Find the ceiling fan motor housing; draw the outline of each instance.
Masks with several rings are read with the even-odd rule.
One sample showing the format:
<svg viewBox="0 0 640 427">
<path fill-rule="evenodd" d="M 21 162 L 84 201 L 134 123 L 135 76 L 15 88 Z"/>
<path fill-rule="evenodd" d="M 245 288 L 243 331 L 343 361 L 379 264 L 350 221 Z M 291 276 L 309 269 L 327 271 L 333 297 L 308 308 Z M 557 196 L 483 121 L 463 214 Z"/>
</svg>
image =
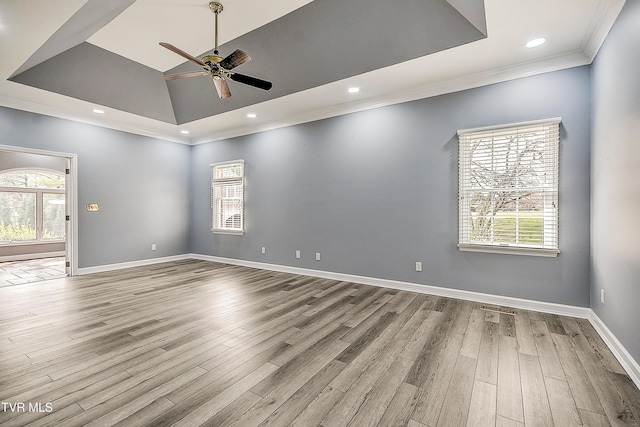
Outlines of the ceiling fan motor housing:
<svg viewBox="0 0 640 427">
<path fill-rule="evenodd" d="M 207 63 L 212 62 L 210 63 L 216 64 L 220 63 L 223 59 L 223 58 L 217 55 L 207 55 L 203 57 L 202 58 L 202 62 Z"/>
</svg>

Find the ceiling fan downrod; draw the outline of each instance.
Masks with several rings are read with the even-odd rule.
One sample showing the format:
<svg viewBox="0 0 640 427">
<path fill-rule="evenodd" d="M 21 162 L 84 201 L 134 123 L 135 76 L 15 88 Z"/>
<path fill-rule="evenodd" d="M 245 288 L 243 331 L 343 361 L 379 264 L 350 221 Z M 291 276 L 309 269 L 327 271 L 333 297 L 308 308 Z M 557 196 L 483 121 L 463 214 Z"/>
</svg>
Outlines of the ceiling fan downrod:
<svg viewBox="0 0 640 427">
<path fill-rule="evenodd" d="M 214 13 L 215 17 L 215 43 L 214 54 L 217 55 L 219 54 L 218 49 L 218 16 L 223 10 L 223 6 L 221 3 L 217 2 L 210 2 L 209 5 L 210 10 Z"/>
</svg>

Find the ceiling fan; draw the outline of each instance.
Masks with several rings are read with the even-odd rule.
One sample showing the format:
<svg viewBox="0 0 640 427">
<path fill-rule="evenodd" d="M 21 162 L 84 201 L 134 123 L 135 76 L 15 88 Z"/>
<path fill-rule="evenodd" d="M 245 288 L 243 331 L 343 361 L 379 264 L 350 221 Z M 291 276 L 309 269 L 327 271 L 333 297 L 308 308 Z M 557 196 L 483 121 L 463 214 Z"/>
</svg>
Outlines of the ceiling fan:
<svg viewBox="0 0 640 427">
<path fill-rule="evenodd" d="M 206 55 L 199 59 L 168 43 L 160 42 L 160 45 L 173 52 L 204 68 L 204 71 L 191 72 L 164 76 L 165 80 L 172 80 L 207 75 L 212 77 L 218 95 L 221 99 L 230 97 L 231 93 L 228 85 L 226 79 L 230 79 L 237 82 L 245 84 L 265 90 L 272 89 L 272 83 L 261 79 L 233 72 L 231 70 L 240 65 L 251 60 L 251 57 L 241 49 L 237 49 L 225 58 L 219 57 L 218 46 L 218 15 L 222 12 L 223 8 L 222 4 L 218 2 L 210 2 L 209 7 L 215 16 L 215 47 L 212 55 Z"/>
</svg>

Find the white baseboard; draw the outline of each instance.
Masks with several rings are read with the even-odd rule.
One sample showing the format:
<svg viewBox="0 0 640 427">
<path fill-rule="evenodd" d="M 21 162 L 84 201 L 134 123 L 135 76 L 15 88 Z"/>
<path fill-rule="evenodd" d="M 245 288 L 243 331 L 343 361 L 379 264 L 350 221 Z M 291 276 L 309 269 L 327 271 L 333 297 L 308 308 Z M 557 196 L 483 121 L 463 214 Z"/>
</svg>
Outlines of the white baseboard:
<svg viewBox="0 0 640 427">
<path fill-rule="evenodd" d="M 339 273 L 249 261 L 196 254 L 191 254 L 191 258 L 274 271 L 303 275 L 350 282 L 440 296 L 509 307 L 589 319 L 592 311 L 588 308 L 502 296 L 414 283 Z"/>
<path fill-rule="evenodd" d="M 589 308 L 523 299 L 427 285 L 332 272 L 250 261 L 197 254 L 185 254 L 183 255 L 150 259 L 78 269 L 80 275 L 148 265 L 165 262 L 195 259 L 260 269 L 356 283 L 459 299 L 489 304 L 554 314 L 588 319 L 595 329 L 626 371 L 634 383 L 640 388 L 640 366 L 597 315 Z"/>
<path fill-rule="evenodd" d="M 640 366 L 628 352 L 625 348 L 597 315 L 594 311 L 590 310 L 591 314 L 588 319 L 600 336 L 630 377 L 637 387 L 640 389 Z"/>
<path fill-rule="evenodd" d="M 404 282 L 316 270 L 249 261 L 196 254 L 191 254 L 191 258 L 235 265 L 256 268 L 273 271 L 289 273 L 350 282 L 414 292 L 460 299 L 494 305 L 498 305 L 547 313 L 588 319 L 603 340 L 623 367 L 637 387 L 640 388 L 640 368 L 638 364 L 597 315 L 589 308 L 558 304 L 461 290 Z"/>
<path fill-rule="evenodd" d="M 166 262 L 178 261 L 195 258 L 188 254 L 183 255 L 173 256 L 166 257 L 154 258 L 128 262 L 88 267 L 78 268 L 77 275 L 83 275 L 104 272 L 128 268 L 144 266 Z"/>
</svg>

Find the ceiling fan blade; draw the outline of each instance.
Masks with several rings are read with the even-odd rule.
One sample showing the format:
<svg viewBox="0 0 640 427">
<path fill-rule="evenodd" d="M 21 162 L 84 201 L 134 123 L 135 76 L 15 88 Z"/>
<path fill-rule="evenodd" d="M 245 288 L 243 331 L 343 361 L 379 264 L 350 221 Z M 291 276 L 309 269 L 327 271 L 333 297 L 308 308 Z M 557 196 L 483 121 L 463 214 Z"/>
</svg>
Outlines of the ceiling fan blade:
<svg viewBox="0 0 640 427">
<path fill-rule="evenodd" d="M 201 66 L 207 68 L 206 64 L 197 58 L 196 58 L 176 47 L 168 43 L 162 42 L 159 43 L 159 44 L 169 50 Z"/>
<path fill-rule="evenodd" d="M 231 97 L 231 93 L 227 83 L 223 78 L 214 75 L 213 80 L 214 84 L 219 97 L 222 99 L 226 98 Z"/>
<path fill-rule="evenodd" d="M 263 80 L 253 77 L 241 74 L 235 73 L 230 73 L 229 77 L 233 80 L 237 82 L 245 84 L 265 90 L 268 90 L 272 88 L 272 83 L 268 81 Z"/>
<path fill-rule="evenodd" d="M 223 59 L 219 64 L 221 66 L 226 70 L 230 70 L 240 65 L 251 60 L 251 58 L 245 51 L 238 49 Z"/>
<path fill-rule="evenodd" d="M 169 75 L 164 76 L 165 81 L 166 80 L 172 80 L 186 78 L 200 76 L 208 75 L 210 73 L 207 71 L 199 71 L 195 72 L 185 73 Z"/>
</svg>

